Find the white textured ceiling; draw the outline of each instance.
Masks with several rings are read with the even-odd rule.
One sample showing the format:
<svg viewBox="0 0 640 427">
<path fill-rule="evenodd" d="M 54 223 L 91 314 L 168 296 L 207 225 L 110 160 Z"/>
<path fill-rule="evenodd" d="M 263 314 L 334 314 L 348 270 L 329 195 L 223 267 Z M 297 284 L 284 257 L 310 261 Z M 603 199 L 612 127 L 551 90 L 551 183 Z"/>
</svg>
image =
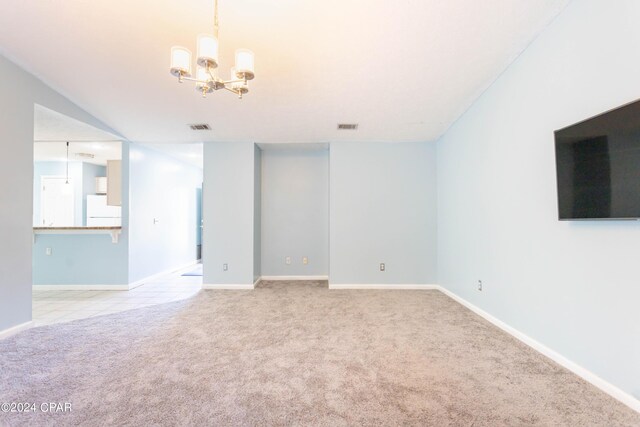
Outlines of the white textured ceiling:
<svg viewBox="0 0 640 427">
<path fill-rule="evenodd" d="M 165 154 L 189 164 L 193 165 L 202 169 L 203 167 L 203 143 L 145 143 L 143 145 L 154 150 Z"/>
<path fill-rule="evenodd" d="M 69 161 L 80 161 L 100 165 L 106 165 L 108 160 L 114 160 L 121 159 L 121 143 L 116 136 L 87 124 L 37 104 L 34 107 L 34 161 L 66 161 L 66 142 L 70 141 L 69 154 Z M 183 161 L 203 168 L 203 148 L 202 143 L 165 143 L 155 144 L 147 143 L 146 146 Z"/>
<path fill-rule="evenodd" d="M 121 159 L 121 143 L 116 136 L 87 124 L 39 105 L 34 105 L 34 161 L 66 161 L 66 141 L 70 142 L 69 149 L 69 161 L 74 162 L 78 161 L 100 165 L 106 165 L 107 161 Z"/>
<path fill-rule="evenodd" d="M 83 162 L 106 166 L 108 160 L 117 160 L 121 159 L 121 142 L 70 142 L 69 149 L 69 162 Z M 66 161 L 66 142 L 34 142 L 34 161 Z M 87 156 L 87 154 L 92 156 L 94 157 Z"/>
<path fill-rule="evenodd" d="M 222 91 L 202 100 L 190 84 L 178 84 L 168 73 L 170 46 L 183 44 L 194 51 L 197 34 L 210 31 L 213 0 L 0 0 L 0 50 L 6 55 L 131 140 L 145 142 L 248 141 L 268 143 L 355 141 L 432 141 L 442 134 L 498 75 L 562 9 L 569 0 L 306 0 L 220 0 L 221 72 L 227 75 L 236 48 L 247 47 L 256 53 L 256 79 L 250 83 L 251 93 L 241 101 Z M 212 132 L 193 132 L 185 124 L 203 122 L 211 124 Z M 358 131 L 336 131 L 336 123 L 359 123 Z"/>
<path fill-rule="evenodd" d="M 52 110 L 36 104 L 34 107 L 34 141 L 39 142 L 63 142 L 67 141 L 86 142 L 109 141 L 119 141 L 120 138 L 112 134 Z"/>
</svg>

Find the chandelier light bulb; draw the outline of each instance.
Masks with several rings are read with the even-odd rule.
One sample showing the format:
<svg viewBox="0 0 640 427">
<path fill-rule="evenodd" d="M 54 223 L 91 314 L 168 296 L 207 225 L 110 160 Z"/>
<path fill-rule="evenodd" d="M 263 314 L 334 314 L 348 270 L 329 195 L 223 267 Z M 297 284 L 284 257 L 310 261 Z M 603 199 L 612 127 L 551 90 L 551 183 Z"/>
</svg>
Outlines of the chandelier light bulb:
<svg viewBox="0 0 640 427">
<path fill-rule="evenodd" d="M 248 80 L 254 79 L 254 55 L 252 51 L 247 49 L 237 49 L 235 53 L 235 67 L 237 76 L 241 78 L 245 78 Z"/>
<path fill-rule="evenodd" d="M 198 53 L 197 64 L 203 67 L 217 68 L 218 64 L 219 45 L 218 40 L 215 36 L 208 34 L 201 34 L 197 40 Z"/>
<path fill-rule="evenodd" d="M 239 78 L 238 76 L 237 78 L 235 67 L 232 67 L 230 71 L 230 79 L 233 80 L 238 80 Z M 237 81 L 234 82 L 229 85 L 234 89 L 241 87 L 243 82 Z"/>
<path fill-rule="evenodd" d="M 210 77 L 205 67 L 197 66 L 196 79 L 199 81 L 195 83 L 198 84 L 202 84 L 199 82 L 203 81 L 207 81 Z"/>
<path fill-rule="evenodd" d="M 175 76 L 182 77 L 191 77 L 191 53 L 187 48 L 176 46 L 171 48 L 171 64 L 170 73 Z"/>
<path fill-rule="evenodd" d="M 196 72 L 196 77 L 197 81 L 195 83 L 195 89 L 199 92 L 205 94 L 214 91 L 208 83 L 210 76 L 206 68 L 198 66 Z"/>
<path fill-rule="evenodd" d="M 238 77 L 236 71 L 235 67 L 231 67 L 230 78 L 232 81 L 235 80 L 233 83 L 230 83 L 231 88 L 239 92 L 240 93 L 244 94 L 248 93 L 248 86 L 244 80 Z"/>
</svg>

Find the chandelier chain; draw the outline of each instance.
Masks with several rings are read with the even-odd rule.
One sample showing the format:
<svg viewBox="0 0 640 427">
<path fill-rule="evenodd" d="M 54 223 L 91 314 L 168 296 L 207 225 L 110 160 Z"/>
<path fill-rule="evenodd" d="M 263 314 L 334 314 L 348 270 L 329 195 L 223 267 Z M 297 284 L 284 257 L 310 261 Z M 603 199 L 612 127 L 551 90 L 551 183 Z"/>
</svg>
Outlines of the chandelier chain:
<svg viewBox="0 0 640 427">
<path fill-rule="evenodd" d="M 214 34 L 217 39 L 219 35 L 219 31 L 218 12 L 218 0 L 214 0 Z"/>
</svg>

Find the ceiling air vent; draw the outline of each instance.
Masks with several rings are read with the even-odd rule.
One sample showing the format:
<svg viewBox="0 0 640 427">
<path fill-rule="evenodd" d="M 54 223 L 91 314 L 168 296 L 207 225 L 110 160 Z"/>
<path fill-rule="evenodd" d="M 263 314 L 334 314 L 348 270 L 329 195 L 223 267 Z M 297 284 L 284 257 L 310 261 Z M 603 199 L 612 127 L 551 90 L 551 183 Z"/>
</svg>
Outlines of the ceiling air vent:
<svg viewBox="0 0 640 427">
<path fill-rule="evenodd" d="M 189 125 L 192 130 L 209 130 L 211 129 L 209 125 L 207 124 L 191 124 Z"/>
<path fill-rule="evenodd" d="M 95 155 L 90 153 L 78 152 L 80 153 L 76 153 L 76 156 L 83 158 L 88 158 L 92 159 L 95 158 Z"/>
<path fill-rule="evenodd" d="M 357 124 L 338 124 L 337 128 L 339 129 L 337 130 L 357 130 L 358 126 Z"/>
</svg>

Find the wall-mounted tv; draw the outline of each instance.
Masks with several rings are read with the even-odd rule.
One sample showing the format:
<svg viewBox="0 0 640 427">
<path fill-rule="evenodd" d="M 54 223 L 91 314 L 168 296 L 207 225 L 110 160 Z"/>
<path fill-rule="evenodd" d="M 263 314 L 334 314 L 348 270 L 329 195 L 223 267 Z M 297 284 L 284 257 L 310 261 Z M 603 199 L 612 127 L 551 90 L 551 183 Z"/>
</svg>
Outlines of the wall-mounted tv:
<svg viewBox="0 0 640 427">
<path fill-rule="evenodd" d="M 562 129 L 555 131 L 555 145 L 559 220 L 613 219 L 640 219 L 640 100 Z"/>
</svg>

